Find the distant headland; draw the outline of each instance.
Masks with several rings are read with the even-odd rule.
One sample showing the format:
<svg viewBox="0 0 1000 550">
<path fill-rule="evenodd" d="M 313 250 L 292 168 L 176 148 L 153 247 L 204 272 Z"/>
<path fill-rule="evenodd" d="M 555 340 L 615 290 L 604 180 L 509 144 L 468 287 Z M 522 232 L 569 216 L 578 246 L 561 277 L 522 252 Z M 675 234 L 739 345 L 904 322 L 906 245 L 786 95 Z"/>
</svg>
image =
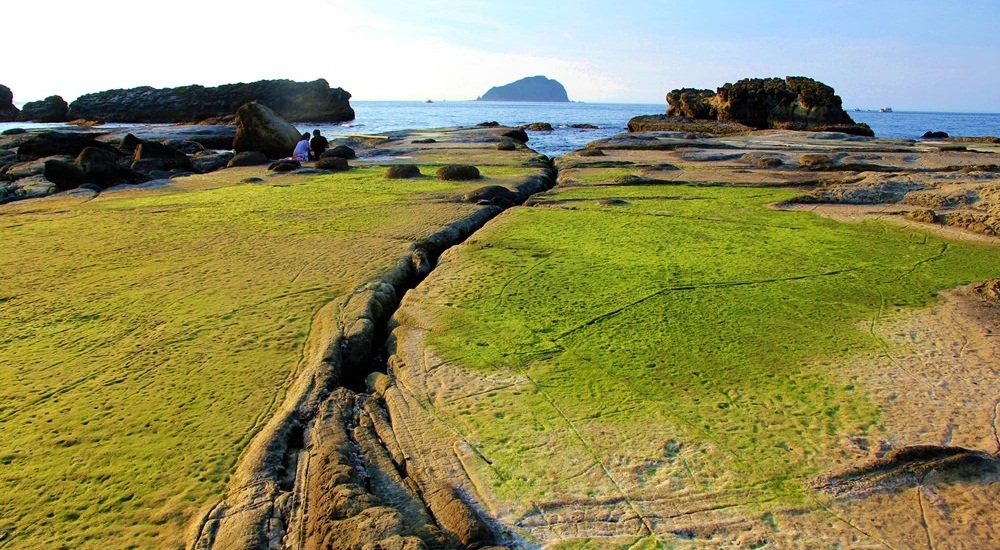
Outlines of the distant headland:
<svg viewBox="0 0 1000 550">
<path fill-rule="evenodd" d="M 532 76 L 504 85 L 490 88 L 485 94 L 476 100 L 481 101 L 515 101 L 538 102 L 570 102 L 565 87 L 557 81 L 543 76 Z"/>
</svg>

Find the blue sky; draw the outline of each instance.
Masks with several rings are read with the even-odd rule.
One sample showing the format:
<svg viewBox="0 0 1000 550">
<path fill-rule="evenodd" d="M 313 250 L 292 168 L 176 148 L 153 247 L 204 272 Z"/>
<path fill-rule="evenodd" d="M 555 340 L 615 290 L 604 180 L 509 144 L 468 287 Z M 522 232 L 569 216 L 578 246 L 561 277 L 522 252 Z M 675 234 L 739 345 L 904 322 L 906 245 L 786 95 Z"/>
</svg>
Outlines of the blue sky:
<svg viewBox="0 0 1000 550">
<path fill-rule="evenodd" d="M 561 81 L 574 101 L 664 103 L 665 92 L 680 87 L 714 88 L 747 77 L 805 75 L 834 86 L 848 108 L 892 107 L 897 110 L 1000 112 L 1000 0 L 649 0 L 503 0 L 283 0 L 173 0 L 150 9 L 126 0 L 4 0 L 4 41 L 10 51 L 0 66 L 0 83 L 11 88 L 18 103 L 56 94 L 70 100 L 85 93 L 144 85 L 167 87 L 191 84 L 213 85 L 276 78 L 307 80 L 322 78 L 351 92 L 356 100 L 473 100 L 492 86 L 539 74 Z"/>
</svg>

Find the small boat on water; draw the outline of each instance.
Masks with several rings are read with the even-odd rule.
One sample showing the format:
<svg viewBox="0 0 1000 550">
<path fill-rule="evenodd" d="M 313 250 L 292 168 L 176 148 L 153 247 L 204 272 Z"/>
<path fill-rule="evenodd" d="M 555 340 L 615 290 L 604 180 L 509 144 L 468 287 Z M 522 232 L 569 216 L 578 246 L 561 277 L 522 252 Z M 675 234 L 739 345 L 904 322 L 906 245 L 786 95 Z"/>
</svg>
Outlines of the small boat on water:
<svg viewBox="0 0 1000 550">
<path fill-rule="evenodd" d="M 891 107 L 883 107 L 879 109 L 879 112 L 884 113 L 892 113 L 893 111 Z"/>
</svg>

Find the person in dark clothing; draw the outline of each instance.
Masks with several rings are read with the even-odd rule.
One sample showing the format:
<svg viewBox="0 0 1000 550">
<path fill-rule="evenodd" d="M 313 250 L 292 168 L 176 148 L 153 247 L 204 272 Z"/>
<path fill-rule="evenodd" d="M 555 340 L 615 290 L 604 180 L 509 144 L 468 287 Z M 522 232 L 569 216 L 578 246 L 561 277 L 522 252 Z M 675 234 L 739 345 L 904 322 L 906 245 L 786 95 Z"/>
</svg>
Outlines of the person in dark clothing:
<svg viewBox="0 0 1000 550">
<path fill-rule="evenodd" d="M 320 156 L 328 147 L 329 143 L 327 139 L 322 136 L 319 129 L 315 129 L 313 132 L 313 136 L 310 142 L 310 148 L 311 158 L 314 160 L 318 160 Z"/>
</svg>

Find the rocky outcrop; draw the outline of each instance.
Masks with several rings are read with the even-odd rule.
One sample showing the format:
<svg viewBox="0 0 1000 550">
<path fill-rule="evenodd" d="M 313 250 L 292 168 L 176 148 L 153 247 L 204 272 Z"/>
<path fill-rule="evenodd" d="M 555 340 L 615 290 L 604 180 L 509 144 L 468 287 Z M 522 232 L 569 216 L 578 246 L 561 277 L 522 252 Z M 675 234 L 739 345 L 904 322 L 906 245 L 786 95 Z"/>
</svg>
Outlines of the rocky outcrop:
<svg viewBox="0 0 1000 550">
<path fill-rule="evenodd" d="M 69 105 L 69 119 L 98 120 L 108 122 L 162 123 L 194 122 L 232 115 L 240 106 L 250 102 L 259 102 L 267 105 L 283 118 L 290 121 L 333 122 L 354 120 L 354 112 L 349 103 L 351 94 L 338 87 L 331 89 L 326 80 L 321 79 L 311 82 L 298 82 L 287 80 L 267 80 L 250 83 L 231 84 L 215 87 L 205 87 L 196 85 L 164 89 L 148 87 L 110 90 L 81 96 Z"/>
<path fill-rule="evenodd" d="M 4 85 L 0 84 L 0 122 L 7 122 L 16 120 L 19 113 L 19 111 L 13 104 L 13 94 L 11 90 Z"/>
<path fill-rule="evenodd" d="M 65 122 L 68 120 L 68 103 L 60 96 L 54 95 L 46 98 L 40 101 L 29 102 L 24 105 L 17 118 L 18 120 L 23 121 L 42 122 L 46 123 Z"/>
<path fill-rule="evenodd" d="M 237 131 L 233 143 L 233 149 L 236 154 L 249 151 L 255 151 L 274 159 L 287 157 L 291 155 L 296 144 L 301 138 L 301 134 L 296 128 L 270 108 L 260 103 L 252 102 L 239 107 L 236 118 Z"/>
<path fill-rule="evenodd" d="M 121 184 L 134 184 L 192 173 L 205 173 L 224 168 L 233 156 L 232 152 L 208 150 L 196 142 L 182 139 L 171 139 L 163 141 L 145 140 L 128 133 L 113 145 L 107 142 L 112 136 L 103 133 L 87 132 L 60 132 L 44 130 L 27 132 L 16 141 L 16 152 L 9 143 L 6 149 L 0 149 L 0 203 L 35 197 L 85 186 L 95 191 Z"/>
<path fill-rule="evenodd" d="M 836 95 L 833 88 L 810 78 L 789 76 L 785 78 L 745 79 L 732 83 L 728 83 L 714 91 L 688 88 L 673 90 L 667 94 L 668 116 L 742 124 L 757 129 L 779 129 L 821 131 L 833 131 L 856 135 L 873 136 L 872 130 L 865 124 L 856 124 L 844 110 L 841 98 Z"/>
<path fill-rule="evenodd" d="M 543 76 L 532 76 L 505 85 L 491 88 L 482 96 L 476 99 L 480 101 L 518 101 L 541 102 L 569 102 L 566 90 L 562 84 L 555 80 L 549 79 Z"/>
</svg>

